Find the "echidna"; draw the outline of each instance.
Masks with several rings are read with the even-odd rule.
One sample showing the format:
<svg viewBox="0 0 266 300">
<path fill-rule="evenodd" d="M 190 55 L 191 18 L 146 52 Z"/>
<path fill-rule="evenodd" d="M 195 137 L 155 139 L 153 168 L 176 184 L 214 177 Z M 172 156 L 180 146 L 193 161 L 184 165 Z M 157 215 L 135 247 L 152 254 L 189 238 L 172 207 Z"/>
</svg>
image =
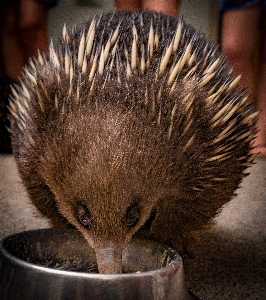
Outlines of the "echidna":
<svg viewBox="0 0 266 300">
<path fill-rule="evenodd" d="M 10 103 L 11 123 L 13 150 L 22 179 L 33 202 L 44 216 L 48 217 L 56 228 L 73 224 L 83 235 L 96 252 L 99 271 L 103 273 L 121 273 L 122 249 L 127 246 L 133 234 L 145 226 L 152 238 L 176 247 L 193 231 L 201 228 L 209 222 L 226 202 L 230 200 L 245 174 L 245 170 L 251 164 L 250 143 L 255 134 L 255 122 L 257 113 L 249 102 L 244 90 L 239 87 L 239 77 L 234 78 L 225 58 L 214 44 L 208 41 L 204 35 L 185 23 L 182 18 L 176 18 L 152 11 L 127 11 L 103 14 L 69 29 L 63 28 L 63 38 L 56 43 L 51 43 L 49 52 L 31 60 L 25 70 L 20 85 L 14 85 Z"/>
</svg>

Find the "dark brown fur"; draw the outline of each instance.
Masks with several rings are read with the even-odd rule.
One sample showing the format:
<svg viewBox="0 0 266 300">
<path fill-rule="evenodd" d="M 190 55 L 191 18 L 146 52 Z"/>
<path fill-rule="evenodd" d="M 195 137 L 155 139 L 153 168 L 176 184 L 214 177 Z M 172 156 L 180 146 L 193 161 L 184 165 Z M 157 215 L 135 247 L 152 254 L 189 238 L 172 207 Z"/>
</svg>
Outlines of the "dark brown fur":
<svg viewBox="0 0 266 300">
<path fill-rule="evenodd" d="M 23 181 L 33 202 L 44 216 L 49 218 L 55 227 L 71 224 L 81 231 L 93 248 L 125 247 L 134 233 L 152 216 L 147 226 L 150 236 L 178 248 L 178 243 L 188 237 L 191 231 L 198 230 L 208 223 L 231 197 L 243 178 L 245 170 L 251 160 L 249 155 L 250 143 L 254 135 L 255 116 L 249 118 L 254 112 L 253 108 L 244 102 L 244 92 L 236 85 L 230 91 L 229 86 L 233 79 L 227 67 L 225 59 L 213 45 L 188 25 L 183 25 L 182 39 L 175 54 L 170 59 L 165 71 L 154 80 L 162 56 L 174 36 L 178 19 L 151 12 L 123 12 L 103 15 L 96 30 L 95 43 L 105 45 L 121 20 L 117 55 L 114 59 L 114 66 L 109 72 L 106 68 L 102 75 L 96 72 L 94 86 L 89 82 L 88 77 L 92 63 L 88 61 L 88 70 L 83 74 L 76 61 L 81 33 L 91 24 L 85 22 L 71 30 L 69 44 L 61 40 L 54 46 L 61 65 L 57 68 L 48 55 L 44 64 L 36 61 L 27 69 L 37 80 L 35 87 L 27 74 L 23 81 L 30 95 L 30 100 L 22 123 L 20 109 L 14 102 L 16 116 L 11 118 L 13 149 Z M 143 73 L 139 67 L 131 69 L 131 74 L 127 79 L 125 50 L 130 54 L 132 46 L 132 26 L 133 22 L 138 30 L 138 52 L 143 42 L 146 48 L 151 23 L 158 34 L 160 45 L 154 52 L 149 65 Z M 191 67 L 187 63 L 179 73 L 176 87 L 172 93 L 166 83 L 171 66 L 184 52 L 190 39 L 194 41 L 192 51 L 198 54 Z M 64 70 L 64 54 L 68 46 L 75 66 L 73 80 Z M 223 123 L 223 115 L 214 127 L 214 117 L 227 103 L 231 103 L 230 110 L 238 107 L 230 118 Z M 220 56 L 220 60 L 213 78 L 205 85 L 199 85 L 207 68 Z M 221 87 L 225 87 L 220 93 L 217 101 L 208 104 L 207 98 L 217 92 Z M 18 87 L 14 98 L 25 98 L 25 92 Z M 194 75 L 184 79 L 185 75 L 197 64 Z M 141 53 L 137 53 L 139 65 Z M 158 125 L 159 112 L 162 119 Z M 109 55 L 108 65 L 113 57 Z M 169 130 L 172 125 L 172 130 L 169 138 Z M 71 82 L 73 87 L 69 94 Z M 189 95 L 190 100 L 184 100 Z"/>
</svg>

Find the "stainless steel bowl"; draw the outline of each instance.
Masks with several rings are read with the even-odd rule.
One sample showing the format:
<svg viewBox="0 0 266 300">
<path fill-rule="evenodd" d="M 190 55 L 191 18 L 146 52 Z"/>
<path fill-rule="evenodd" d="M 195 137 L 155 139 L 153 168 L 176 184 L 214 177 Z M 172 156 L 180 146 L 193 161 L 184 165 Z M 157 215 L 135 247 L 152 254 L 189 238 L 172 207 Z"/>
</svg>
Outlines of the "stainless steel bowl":
<svg viewBox="0 0 266 300">
<path fill-rule="evenodd" d="M 94 251 L 76 230 L 66 229 L 43 229 L 23 232 L 6 237 L 0 242 L 0 294 L 2 300 L 71 300 L 95 299 L 100 300 L 111 299 L 142 300 L 156 299 L 185 300 L 194 299 L 188 292 L 184 283 L 182 260 L 176 251 L 166 246 L 147 240 L 133 239 L 128 248 L 123 251 L 123 274 L 97 274 L 97 265 Z"/>
</svg>

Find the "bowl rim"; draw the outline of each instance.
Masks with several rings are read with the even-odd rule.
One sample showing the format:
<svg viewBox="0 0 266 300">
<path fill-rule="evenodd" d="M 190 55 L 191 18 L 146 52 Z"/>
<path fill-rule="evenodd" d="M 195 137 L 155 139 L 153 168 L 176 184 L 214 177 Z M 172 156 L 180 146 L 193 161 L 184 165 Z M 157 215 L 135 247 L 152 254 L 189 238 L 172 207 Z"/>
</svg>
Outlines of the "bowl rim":
<svg viewBox="0 0 266 300">
<path fill-rule="evenodd" d="M 16 236 L 18 236 L 24 233 L 31 234 L 31 233 L 42 232 L 53 230 L 56 228 L 43 228 L 41 229 L 26 230 L 20 232 L 14 233 L 3 238 L 0 242 L 0 264 L 3 258 L 7 259 L 9 263 L 14 265 L 21 266 L 30 270 L 39 270 L 44 273 L 49 274 L 69 276 L 77 277 L 88 278 L 116 279 L 120 277 L 127 278 L 133 277 L 135 278 L 142 277 L 146 277 L 153 276 L 155 273 L 160 274 L 179 271 L 182 267 L 183 264 L 181 256 L 178 254 L 176 250 L 162 243 L 146 239 L 137 238 L 135 239 L 149 241 L 153 243 L 157 243 L 167 248 L 173 252 L 173 257 L 171 263 L 166 266 L 152 270 L 140 272 L 136 272 L 117 274 L 88 273 L 84 272 L 63 270 L 56 269 L 35 264 L 31 262 L 26 261 L 12 254 L 4 247 L 4 243 L 5 243 L 10 239 Z M 1 260 L 1 256 L 3 257 Z"/>
</svg>

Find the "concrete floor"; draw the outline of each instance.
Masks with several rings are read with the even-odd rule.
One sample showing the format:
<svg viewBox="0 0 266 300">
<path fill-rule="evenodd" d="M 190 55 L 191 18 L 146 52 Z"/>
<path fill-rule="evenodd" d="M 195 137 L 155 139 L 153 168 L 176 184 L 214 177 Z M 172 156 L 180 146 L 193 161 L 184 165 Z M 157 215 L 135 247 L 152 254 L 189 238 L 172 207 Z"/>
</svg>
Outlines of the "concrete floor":
<svg viewBox="0 0 266 300">
<path fill-rule="evenodd" d="M 201 233 L 200 238 L 201 242 L 194 250 L 195 254 L 194 258 L 185 257 L 184 262 L 188 287 L 203 300 L 235 299 L 240 300 L 266 299 L 266 173 L 266 159 L 258 158 L 255 165 L 250 170 L 250 175 L 243 182 L 242 187 L 238 192 L 238 196 L 225 206 L 222 212 L 217 218 L 212 228 Z M 12 155 L 0 155 L 0 238 L 19 231 L 48 227 L 48 222 L 40 217 L 28 199 L 27 194 L 20 181 L 14 160 Z"/>
</svg>

